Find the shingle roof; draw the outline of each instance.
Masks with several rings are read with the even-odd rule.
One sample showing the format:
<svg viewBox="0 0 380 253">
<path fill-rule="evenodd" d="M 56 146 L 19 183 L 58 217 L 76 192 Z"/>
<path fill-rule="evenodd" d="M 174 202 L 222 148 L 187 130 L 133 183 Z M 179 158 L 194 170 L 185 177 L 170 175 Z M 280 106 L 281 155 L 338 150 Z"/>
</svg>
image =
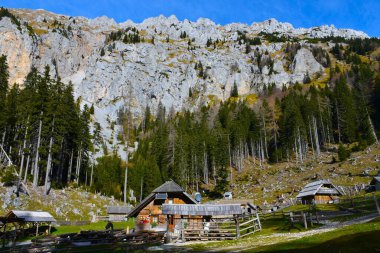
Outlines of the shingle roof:
<svg viewBox="0 0 380 253">
<path fill-rule="evenodd" d="M 132 209 L 131 206 L 107 206 L 107 214 L 128 214 L 131 210 Z"/>
<path fill-rule="evenodd" d="M 184 189 L 176 183 L 175 182 L 171 180 L 172 181 L 166 181 L 166 182 L 152 191 L 155 193 L 159 193 L 176 192 L 184 192 Z"/>
<path fill-rule="evenodd" d="M 297 196 L 297 198 L 299 198 L 307 196 L 313 196 L 317 194 L 317 193 L 329 195 L 342 195 L 342 192 L 329 181 L 327 180 L 317 180 L 319 181 L 315 181 L 308 184 L 301 190 Z M 329 186 L 332 188 L 327 189 L 321 188 L 324 186 Z"/>
<path fill-rule="evenodd" d="M 183 204 L 164 204 L 162 207 L 162 213 L 169 215 L 197 215 L 206 216 L 229 215 L 233 215 L 242 214 L 243 210 L 239 204 L 223 205 L 203 205 L 191 204 L 187 205 Z"/>
<path fill-rule="evenodd" d="M 10 210 L 6 216 L 7 217 L 15 217 L 21 219 L 26 222 L 54 222 L 56 221 L 52 215 L 50 213 L 41 211 L 26 211 L 12 210 L 11 212 Z"/>
<path fill-rule="evenodd" d="M 128 215 L 128 217 L 136 217 L 141 210 L 153 200 L 154 200 L 155 193 L 151 193 L 145 198 L 137 205 L 136 206 Z"/>
</svg>

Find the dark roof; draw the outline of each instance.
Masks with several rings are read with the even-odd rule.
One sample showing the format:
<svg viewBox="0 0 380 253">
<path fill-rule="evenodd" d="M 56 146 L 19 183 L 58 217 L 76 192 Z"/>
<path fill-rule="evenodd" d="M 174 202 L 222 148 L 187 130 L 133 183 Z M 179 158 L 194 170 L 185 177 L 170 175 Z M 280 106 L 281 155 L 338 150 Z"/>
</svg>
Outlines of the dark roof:
<svg viewBox="0 0 380 253">
<path fill-rule="evenodd" d="M 377 181 L 378 182 L 380 183 L 380 176 L 376 176 L 378 177 L 374 177 L 371 182 L 370 185 L 375 185 Z"/>
<path fill-rule="evenodd" d="M 187 205 L 183 204 L 164 204 L 162 207 L 162 213 L 169 215 L 197 215 L 206 216 L 229 215 L 235 215 L 242 214 L 243 210 L 239 204 L 221 205 L 211 205 L 191 204 Z"/>
<path fill-rule="evenodd" d="M 22 219 L 22 221 L 29 222 L 54 222 L 56 221 L 52 215 L 50 213 L 41 211 L 24 211 L 12 210 L 7 213 L 6 218 L 11 218 L 9 219 L 15 218 Z"/>
<path fill-rule="evenodd" d="M 136 217 L 141 210 L 153 200 L 154 200 L 155 194 L 156 193 L 151 193 L 136 206 L 128 215 L 128 217 Z"/>
<path fill-rule="evenodd" d="M 247 204 L 249 207 L 250 208 L 253 210 L 257 210 L 258 208 L 259 207 L 255 206 L 251 203 L 247 202 Z"/>
<path fill-rule="evenodd" d="M 176 183 L 175 182 L 171 180 L 172 181 L 166 181 L 166 182 L 152 191 L 155 193 L 160 193 L 177 192 L 184 192 L 184 189 Z"/>
<path fill-rule="evenodd" d="M 132 209 L 131 206 L 107 206 L 107 214 L 125 214 L 125 215 L 129 213 L 131 210 Z"/>
<path fill-rule="evenodd" d="M 188 201 L 188 202 L 193 204 L 197 204 L 197 202 L 193 199 L 191 195 L 185 192 L 184 189 L 177 184 L 173 181 L 168 181 L 158 187 L 150 194 L 137 205 L 128 215 L 128 217 L 136 217 L 140 211 L 152 201 L 155 199 L 156 193 L 176 193 L 183 194 Z"/>
<path fill-rule="evenodd" d="M 316 194 L 333 195 L 343 195 L 343 193 L 334 185 L 329 181 L 327 180 L 317 180 L 319 181 L 315 181 L 308 184 L 301 190 L 297 196 L 297 198 L 300 198 L 308 196 L 315 196 Z M 329 188 L 324 188 L 327 187 Z"/>
</svg>

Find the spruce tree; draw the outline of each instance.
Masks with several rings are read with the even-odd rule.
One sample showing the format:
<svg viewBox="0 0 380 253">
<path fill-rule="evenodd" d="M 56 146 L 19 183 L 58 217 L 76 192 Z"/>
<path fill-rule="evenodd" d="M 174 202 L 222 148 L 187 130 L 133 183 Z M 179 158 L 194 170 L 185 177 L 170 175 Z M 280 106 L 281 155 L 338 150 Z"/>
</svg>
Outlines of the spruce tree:
<svg viewBox="0 0 380 253">
<path fill-rule="evenodd" d="M 234 82 L 233 87 L 230 94 L 231 97 L 238 97 L 239 96 L 238 91 L 237 85 L 236 82 Z"/>
<path fill-rule="evenodd" d="M 358 124 L 356 114 L 356 110 L 354 106 L 354 101 L 352 93 L 350 89 L 347 84 L 346 78 L 342 78 L 335 83 L 334 92 L 334 98 L 336 101 L 335 105 L 336 121 L 336 126 L 337 130 L 341 136 L 341 141 L 346 142 L 352 142 L 356 140 L 357 136 L 357 128 Z"/>
</svg>

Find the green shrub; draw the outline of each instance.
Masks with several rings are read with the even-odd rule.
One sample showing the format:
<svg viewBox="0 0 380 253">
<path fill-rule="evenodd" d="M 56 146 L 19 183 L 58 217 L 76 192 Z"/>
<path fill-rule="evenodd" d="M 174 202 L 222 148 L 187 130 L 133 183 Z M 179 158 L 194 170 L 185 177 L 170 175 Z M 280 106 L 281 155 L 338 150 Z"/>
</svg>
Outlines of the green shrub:
<svg viewBox="0 0 380 253">
<path fill-rule="evenodd" d="M 7 183 L 19 180 L 18 179 L 18 178 L 14 173 L 14 169 L 16 169 L 12 166 L 4 169 L 3 170 L 0 176 L 1 180 L 1 182 L 6 183 Z"/>
<path fill-rule="evenodd" d="M 350 156 L 350 150 L 346 148 L 345 148 L 343 144 L 339 144 L 338 151 L 338 155 L 339 159 L 341 162 L 347 160 Z"/>
</svg>

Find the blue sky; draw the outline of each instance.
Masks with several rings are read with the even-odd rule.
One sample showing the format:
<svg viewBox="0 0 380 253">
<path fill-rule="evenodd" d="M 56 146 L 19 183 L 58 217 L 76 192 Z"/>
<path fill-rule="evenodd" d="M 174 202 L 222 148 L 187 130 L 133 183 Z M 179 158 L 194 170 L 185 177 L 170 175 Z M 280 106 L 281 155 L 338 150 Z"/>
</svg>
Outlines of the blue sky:
<svg viewBox="0 0 380 253">
<path fill-rule="evenodd" d="M 333 24 L 339 28 L 350 28 L 364 31 L 371 36 L 380 37 L 380 0 L 258 0 L 138 0 L 21 0 L 0 0 L 0 6 L 18 8 L 45 9 L 57 13 L 73 16 L 83 16 L 91 18 L 104 15 L 113 18 L 119 22 L 129 19 L 139 23 L 146 18 L 162 14 L 166 16 L 174 14 L 181 20 L 187 19 L 194 21 L 201 17 L 206 17 L 221 25 L 233 22 L 251 23 L 265 20 L 272 17 L 284 22 L 290 22 L 296 27 L 308 27 L 326 24 Z"/>
</svg>

